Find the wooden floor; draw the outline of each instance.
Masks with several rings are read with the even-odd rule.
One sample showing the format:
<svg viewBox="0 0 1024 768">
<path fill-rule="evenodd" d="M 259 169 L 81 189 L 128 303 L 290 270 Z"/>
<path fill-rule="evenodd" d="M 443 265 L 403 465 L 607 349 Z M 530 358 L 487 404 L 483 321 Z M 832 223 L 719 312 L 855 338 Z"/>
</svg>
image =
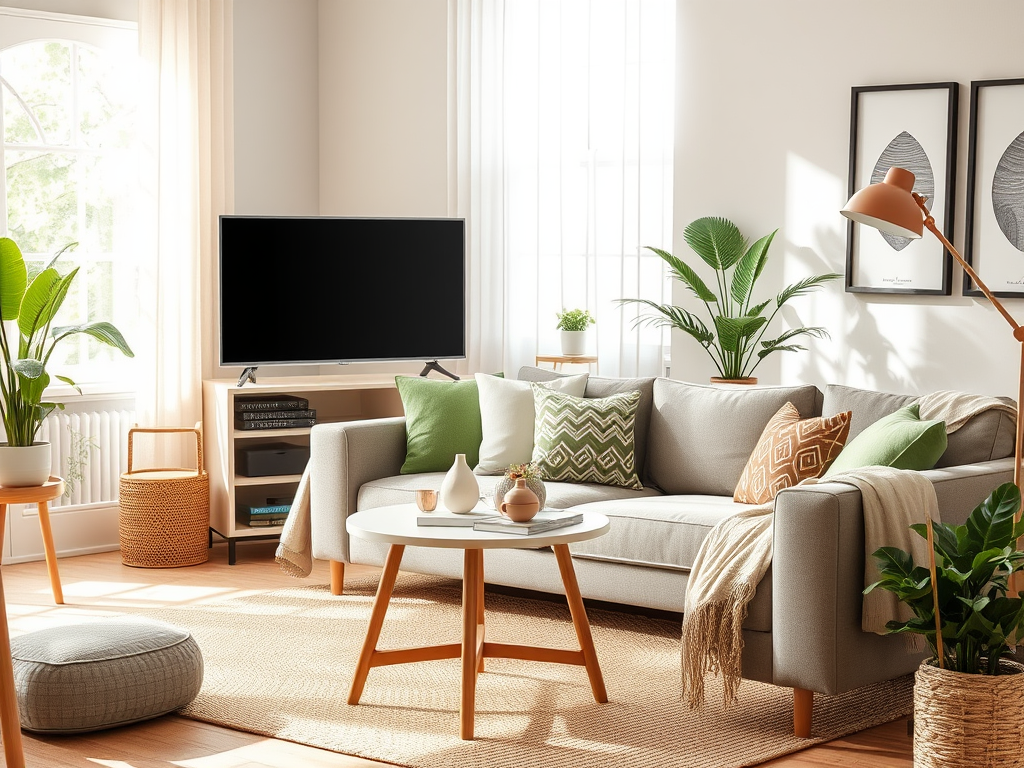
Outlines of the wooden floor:
<svg viewBox="0 0 1024 768">
<path fill-rule="evenodd" d="M 282 572 L 273 560 L 274 542 L 253 542 L 238 546 L 238 564 L 228 567 L 225 543 L 215 544 L 208 564 L 176 569 L 141 569 L 122 566 L 118 552 L 61 559 L 59 565 L 66 605 L 54 606 L 44 563 L 37 562 L 3 566 L 2 576 L 12 637 L 66 620 L 69 612 L 116 614 L 122 606 L 161 606 L 183 604 L 214 594 L 230 595 L 277 589 L 302 583 L 328 583 L 328 564 L 318 561 L 309 579 L 297 580 Z M 31 768 L 62 766 L 124 768 L 162 768 L 170 765 L 191 768 L 339 768 L 365 768 L 384 764 L 214 726 L 171 715 L 140 724 L 76 736 L 23 736 L 27 765 Z M 912 766 L 912 747 L 904 719 L 765 763 L 774 768 L 809 768 L 813 766 L 857 766 L 861 768 Z M 376 570 L 353 565 L 365 572 Z"/>
</svg>

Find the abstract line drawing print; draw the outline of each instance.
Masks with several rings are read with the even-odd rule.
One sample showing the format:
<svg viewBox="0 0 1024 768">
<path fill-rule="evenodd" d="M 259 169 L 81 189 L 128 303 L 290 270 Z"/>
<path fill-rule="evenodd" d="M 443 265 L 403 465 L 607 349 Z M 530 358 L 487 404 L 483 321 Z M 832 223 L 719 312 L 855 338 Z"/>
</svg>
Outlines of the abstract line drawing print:
<svg viewBox="0 0 1024 768">
<path fill-rule="evenodd" d="M 992 182 L 992 202 L 994 215 L 1000 229 L 1009 242 L 1018 250 L 1024 252 L 1024 131 L 1007 146 L 997 165 Z"/>
<path fill-rule="evenodd" d="M 899 167 L 914 172 L 916 179 L 914 191 L 931 201 L 935 194 L 935 177 L 927 153 L 915 137 L 904 130 L 892 140 L 881 153 L 871 174 L 870 184 L 881 183 L 890 167 Z M 896 251 L 901 251 L 913 241 L 909 238 L 879 232 L 878 234 Z"/>
</svg>

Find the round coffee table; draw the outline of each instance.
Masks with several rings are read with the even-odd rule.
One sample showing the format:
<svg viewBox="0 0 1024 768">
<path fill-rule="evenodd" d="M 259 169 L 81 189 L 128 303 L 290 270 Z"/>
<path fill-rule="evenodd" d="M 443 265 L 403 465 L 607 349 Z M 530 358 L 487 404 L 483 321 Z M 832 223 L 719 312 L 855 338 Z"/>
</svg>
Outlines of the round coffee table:
<svg viewBox="0 0 1024 768">
<path fill-rule="evenodd" d="M 595 538 L 609 531 L 609 520 L 599 513 L 584 513 L 583 523 L 543 533 L 526 535 L 474 531 L 471 527 L 417 526 L 417 518 L 420 513 L 412 503 L 361 511 L 346 519 L 348 534 L 367 540 L 388 543 L 389 547 L 348 699 L 349 704 L 358 705 L 370 667 L 461 657 L 460 738 L 473 739 L 476 681 L 486 658 L 508 658 L 585 666 L 596 702 L 607 703 L 607 696 L 589 625 L 568 547 L 569 543 Z M 580 649 L 568 650 L 484 641 L 483 550 L 499 548 L 534 548 L 551 546 L 555 554 Z M 376 647 L 406 545 L 464 549 L 463 596 L 463 630 L 461 643 L 380 651 Z"/>
</svg>

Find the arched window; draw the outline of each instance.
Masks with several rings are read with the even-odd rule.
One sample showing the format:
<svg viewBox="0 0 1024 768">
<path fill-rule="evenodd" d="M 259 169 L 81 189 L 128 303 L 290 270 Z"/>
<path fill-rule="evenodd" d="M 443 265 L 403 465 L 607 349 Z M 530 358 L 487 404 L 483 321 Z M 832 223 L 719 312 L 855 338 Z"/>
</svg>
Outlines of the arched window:
<svg viewBox="0 0 1024 768">
<path fill-rule="evenodd" d="M 16 240 L 29 263 L 30 271 L 40 269 L 68 244 L 78 243 L 62 255 L 56 265 L 63 274 L 78 266 L 79 272 L 57 321 L 109 320 L 115 324 L 132 344 L 131 330 L 138 316 L 137 263 L 134 253 L 137 190 L 136 119 L 137 36 L 133 25 L 5 14 L 0 28 L 0 157 L 0 232 Z M 50 360 L 50 372 L 68 376 L 79 383 L 112 383 L 123 392 L 131 363 L 116 351 L 81 334 L 65 341 Z"/>
</svg>

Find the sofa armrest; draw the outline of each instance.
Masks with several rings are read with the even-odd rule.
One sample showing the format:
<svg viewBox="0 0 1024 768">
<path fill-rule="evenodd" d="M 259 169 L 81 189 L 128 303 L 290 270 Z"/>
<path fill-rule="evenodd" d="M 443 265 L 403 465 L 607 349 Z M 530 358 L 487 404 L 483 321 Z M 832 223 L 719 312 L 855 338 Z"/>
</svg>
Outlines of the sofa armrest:
<svg viewBox="0 0 1024 768">
<path fill-rule="evenodd" d="M 312 428 L 310 438 L 310 501 L 312 554 L 315 559 L 349 562 L 349 542 L 345 522 L 347 516 L 357 511 L 357 497 L 360 487 L 366 482 L 399 474 L 406 455 L 406 441 L 405 416 L 359 421 L 318 424 Z"/>
<path fill-rule="evenodd" d="M 775 508 L 772 601 L 773 683 L 832 694 L 912 672 L 923 656 L 909 653 L 902 637 L 877 635 L 861 630 L 862 596 L 865 563 L 864 522 L 860 490 L 846 483 L 824 483 L 787 489 L 777 495 Z M 924 472 L 934 483 L 943 521 L 958 525 L 995 487 L 1013 478 L 1013 459 L 994 461 Z"/>
</svg>

